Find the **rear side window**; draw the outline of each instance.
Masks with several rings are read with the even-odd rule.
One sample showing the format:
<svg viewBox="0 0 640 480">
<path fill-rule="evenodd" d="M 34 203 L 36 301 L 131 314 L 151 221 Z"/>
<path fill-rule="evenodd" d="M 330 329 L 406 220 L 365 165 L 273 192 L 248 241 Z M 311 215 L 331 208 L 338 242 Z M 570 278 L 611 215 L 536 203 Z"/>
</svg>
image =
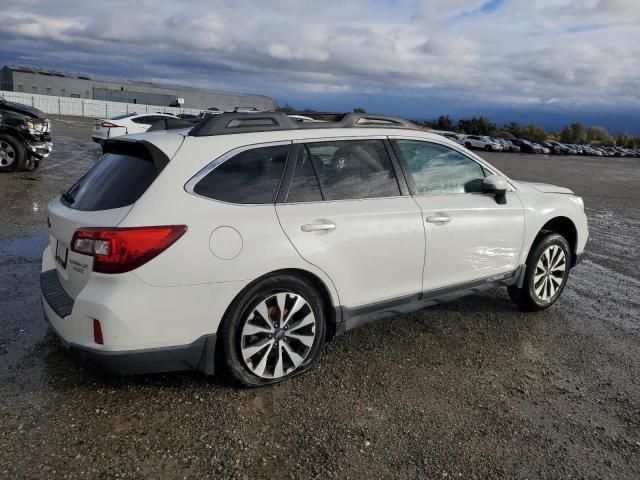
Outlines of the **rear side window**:
<svg viewBox="0 0 640 480">
<path fill-rule="evenodd" d="M 90 171 L 75 184 L 63 198 L 63 202 L 71 208 L 83 211 L 94 211 L 114 209 L 131 205 L 137 201 L 158 176 L 159 172 L 151 160 L 130 155 L 107 153 L 98 161 Z"/>
<path fill-rule="evenodd" d="M 193 190 L 196 194 L 213 199 L 231 203 L 246 204 L 263 204 L 274 203 L 285 165 L 290 145 L 275 146 L 256 148 L 242 152 L 220 164 L 195 185 Z"/>
<path fill-rule="evenodd" d="M 299 145 L 296 163 L 287 198 L 287 202 L 295 203 L 298 202 L 322 201 L 322 195 L 308 149 L 305 145 Z"/>
<path fill-rule="evenodd" d="M 316 168 L 325 200 L 359 199 L 400 196 L 400 189 L 392 165 L 384 144 L 382 140 L 350 140 L 328 142 L 308 143 L 308 151 Z"/>
</svg>

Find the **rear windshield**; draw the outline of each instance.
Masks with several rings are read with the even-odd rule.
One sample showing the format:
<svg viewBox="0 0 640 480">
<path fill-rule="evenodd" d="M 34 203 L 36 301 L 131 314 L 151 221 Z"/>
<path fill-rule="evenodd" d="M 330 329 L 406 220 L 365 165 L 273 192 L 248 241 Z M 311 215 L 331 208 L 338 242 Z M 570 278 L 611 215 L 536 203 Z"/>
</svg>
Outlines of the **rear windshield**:
<svg viewBox="0 0 640 480">
<path fill-rule="evenodd" d="M 114 209 L 130 205 L 137 201 L 158 176 L 159 172 L 151 160 L 125 154 L 107 153 L 95 164 L 93 168 L 62 196 L 62 201 L 71 208 L 83 211 L 94 211 Z"/>
</svg>

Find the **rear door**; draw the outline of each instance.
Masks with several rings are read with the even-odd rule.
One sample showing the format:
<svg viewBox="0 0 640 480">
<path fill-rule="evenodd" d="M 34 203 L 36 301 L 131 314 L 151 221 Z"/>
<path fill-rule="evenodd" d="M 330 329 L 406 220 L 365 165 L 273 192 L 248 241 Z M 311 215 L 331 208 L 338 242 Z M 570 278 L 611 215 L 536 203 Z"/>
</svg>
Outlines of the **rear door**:
<svg viewBox="0 0 640 480">
<path fill-rule="evenodd" d="M 60 281 L 63 287 L 71 297 L 75 298 L 88 281 L 92 270 L 92 257 L 71 252 L 70 245 L 74 232 L 80 227 L 109 227 L 116 226 L 123 220 L 134 204 L 148 188 L 160 172 L 153 161 L 141 152 L 132 152 L 126 153 L 107 153 L 95 164 L 93 168 L 61 197 L 51 202 L 48 207 L 50 226 L 50 246 Z"/>
<path fill-rule="evenodd" d="M 498 204 L 493 195 L 482 193 L 482 181 L 485 175 L 492 173 L 472 158 L 445 145 L 416 139 L 394 139 L 392 143 L 407 173 L 410 188 L 421 209 L 426 228 L 426 254 L 423 285 L 426 292 L 445 287 L 459 286 L 484 279 L 509 276 L 516 270 L 524 238 L 524 213 L 522 204 L 514 192 L 507 192 L 506 204 Z"/>
<path fill-rule="evenodd" d="M 385 143 L 382 139 L 320 141 L 295 144 L 290 159 L 296 160 L 288 191 L 280 193 L 276 210 L 283 229 L 294 246 L 304 259 L 322 270 L 330 277 L 338 291 L 341 304 L 346 307 L 359 307 L 420 293 L 425 249 L 424 229 L 419 208 L 407 193 L 406 184 L 399 182 Z"/>
</svg>

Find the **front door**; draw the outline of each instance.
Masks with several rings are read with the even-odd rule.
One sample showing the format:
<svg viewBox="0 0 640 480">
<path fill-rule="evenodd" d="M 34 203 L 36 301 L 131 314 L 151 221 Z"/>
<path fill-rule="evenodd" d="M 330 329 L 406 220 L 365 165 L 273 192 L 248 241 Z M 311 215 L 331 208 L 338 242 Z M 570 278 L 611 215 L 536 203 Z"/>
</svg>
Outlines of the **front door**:
<svg viewBox="0 0 640 480">
<path fill-rule="evenodd" d="M 356 308 L 420 293 L 421 289 L 425 249 L 424 227 L 420 210 L 411 196 L 401 194 L 397 178 L 383 139 L 363 139 L 358 140 L 326 141 L 295 145 L 291 156 L 296 162 L 289 189 L 283 201 L 277 204 L 276 210 L 284 232 L 304 259 L 324 271 L 334 283 L 344 307 Z"/>
<path fill-rule="evenodd" d="M 482 193 L 482 181 L 485 175 L 490 173 L 486 168 L 469 156 L 442 144 L 420 140 L 396 139 L 393 146 L 403 161 L 415 194 L 415 198 L 421 209 L 426 228 L 427 253 L 425 259 L 423 286 L 424 291 L 430 291 L 445 287 L 459 286 L 470 282 L 509 275 L 517 269 L 524 236 L 524 213 L 522 204 L 515 193 L 508 191 L 506 204 L 498 204 L 493 195 Z"/>
</svg>

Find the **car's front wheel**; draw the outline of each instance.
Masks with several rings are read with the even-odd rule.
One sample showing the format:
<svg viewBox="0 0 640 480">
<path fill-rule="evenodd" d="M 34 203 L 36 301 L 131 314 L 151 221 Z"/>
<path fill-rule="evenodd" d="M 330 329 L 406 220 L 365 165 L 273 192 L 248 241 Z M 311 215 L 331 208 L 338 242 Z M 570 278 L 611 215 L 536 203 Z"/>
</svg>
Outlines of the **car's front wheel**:
<svg viewBox="0 0 640 480">
<path fill-rule="evenodd" d="M 24 146 L 21 141 L 10 135 L 4 134 L 0 134 L 0 172 L 9 172 L 18 171 L 23 169 L 26 156 L 26 151 Z"/>
<path fill-rule="evenodd" d="M 320 356 L 324 342 L 326 326 L 322 299 L 314 287 L 299 277 L 288 275 L 277 275 L 258 282 L 240 294 L 230 307 L 223 320 L 220 330 L 219 356 L 224 372 L 231 382 L 245 386 L 261 386 L 278 382 L 307 370 Z"/>
<path fill-rule="evenodd" d="M 522 311 L 538 311 L 547 308 L 557 301 L 565 286 L 568 278 L 571 262 L 571 250 L 565 238 L 561 235 L 554 233 L 548 233 L 540 238 L 530 253 L 527 261 L 523 285 L 520 289 L 516 285 L 508 287 L 509 296 Z"/>
</svg>

